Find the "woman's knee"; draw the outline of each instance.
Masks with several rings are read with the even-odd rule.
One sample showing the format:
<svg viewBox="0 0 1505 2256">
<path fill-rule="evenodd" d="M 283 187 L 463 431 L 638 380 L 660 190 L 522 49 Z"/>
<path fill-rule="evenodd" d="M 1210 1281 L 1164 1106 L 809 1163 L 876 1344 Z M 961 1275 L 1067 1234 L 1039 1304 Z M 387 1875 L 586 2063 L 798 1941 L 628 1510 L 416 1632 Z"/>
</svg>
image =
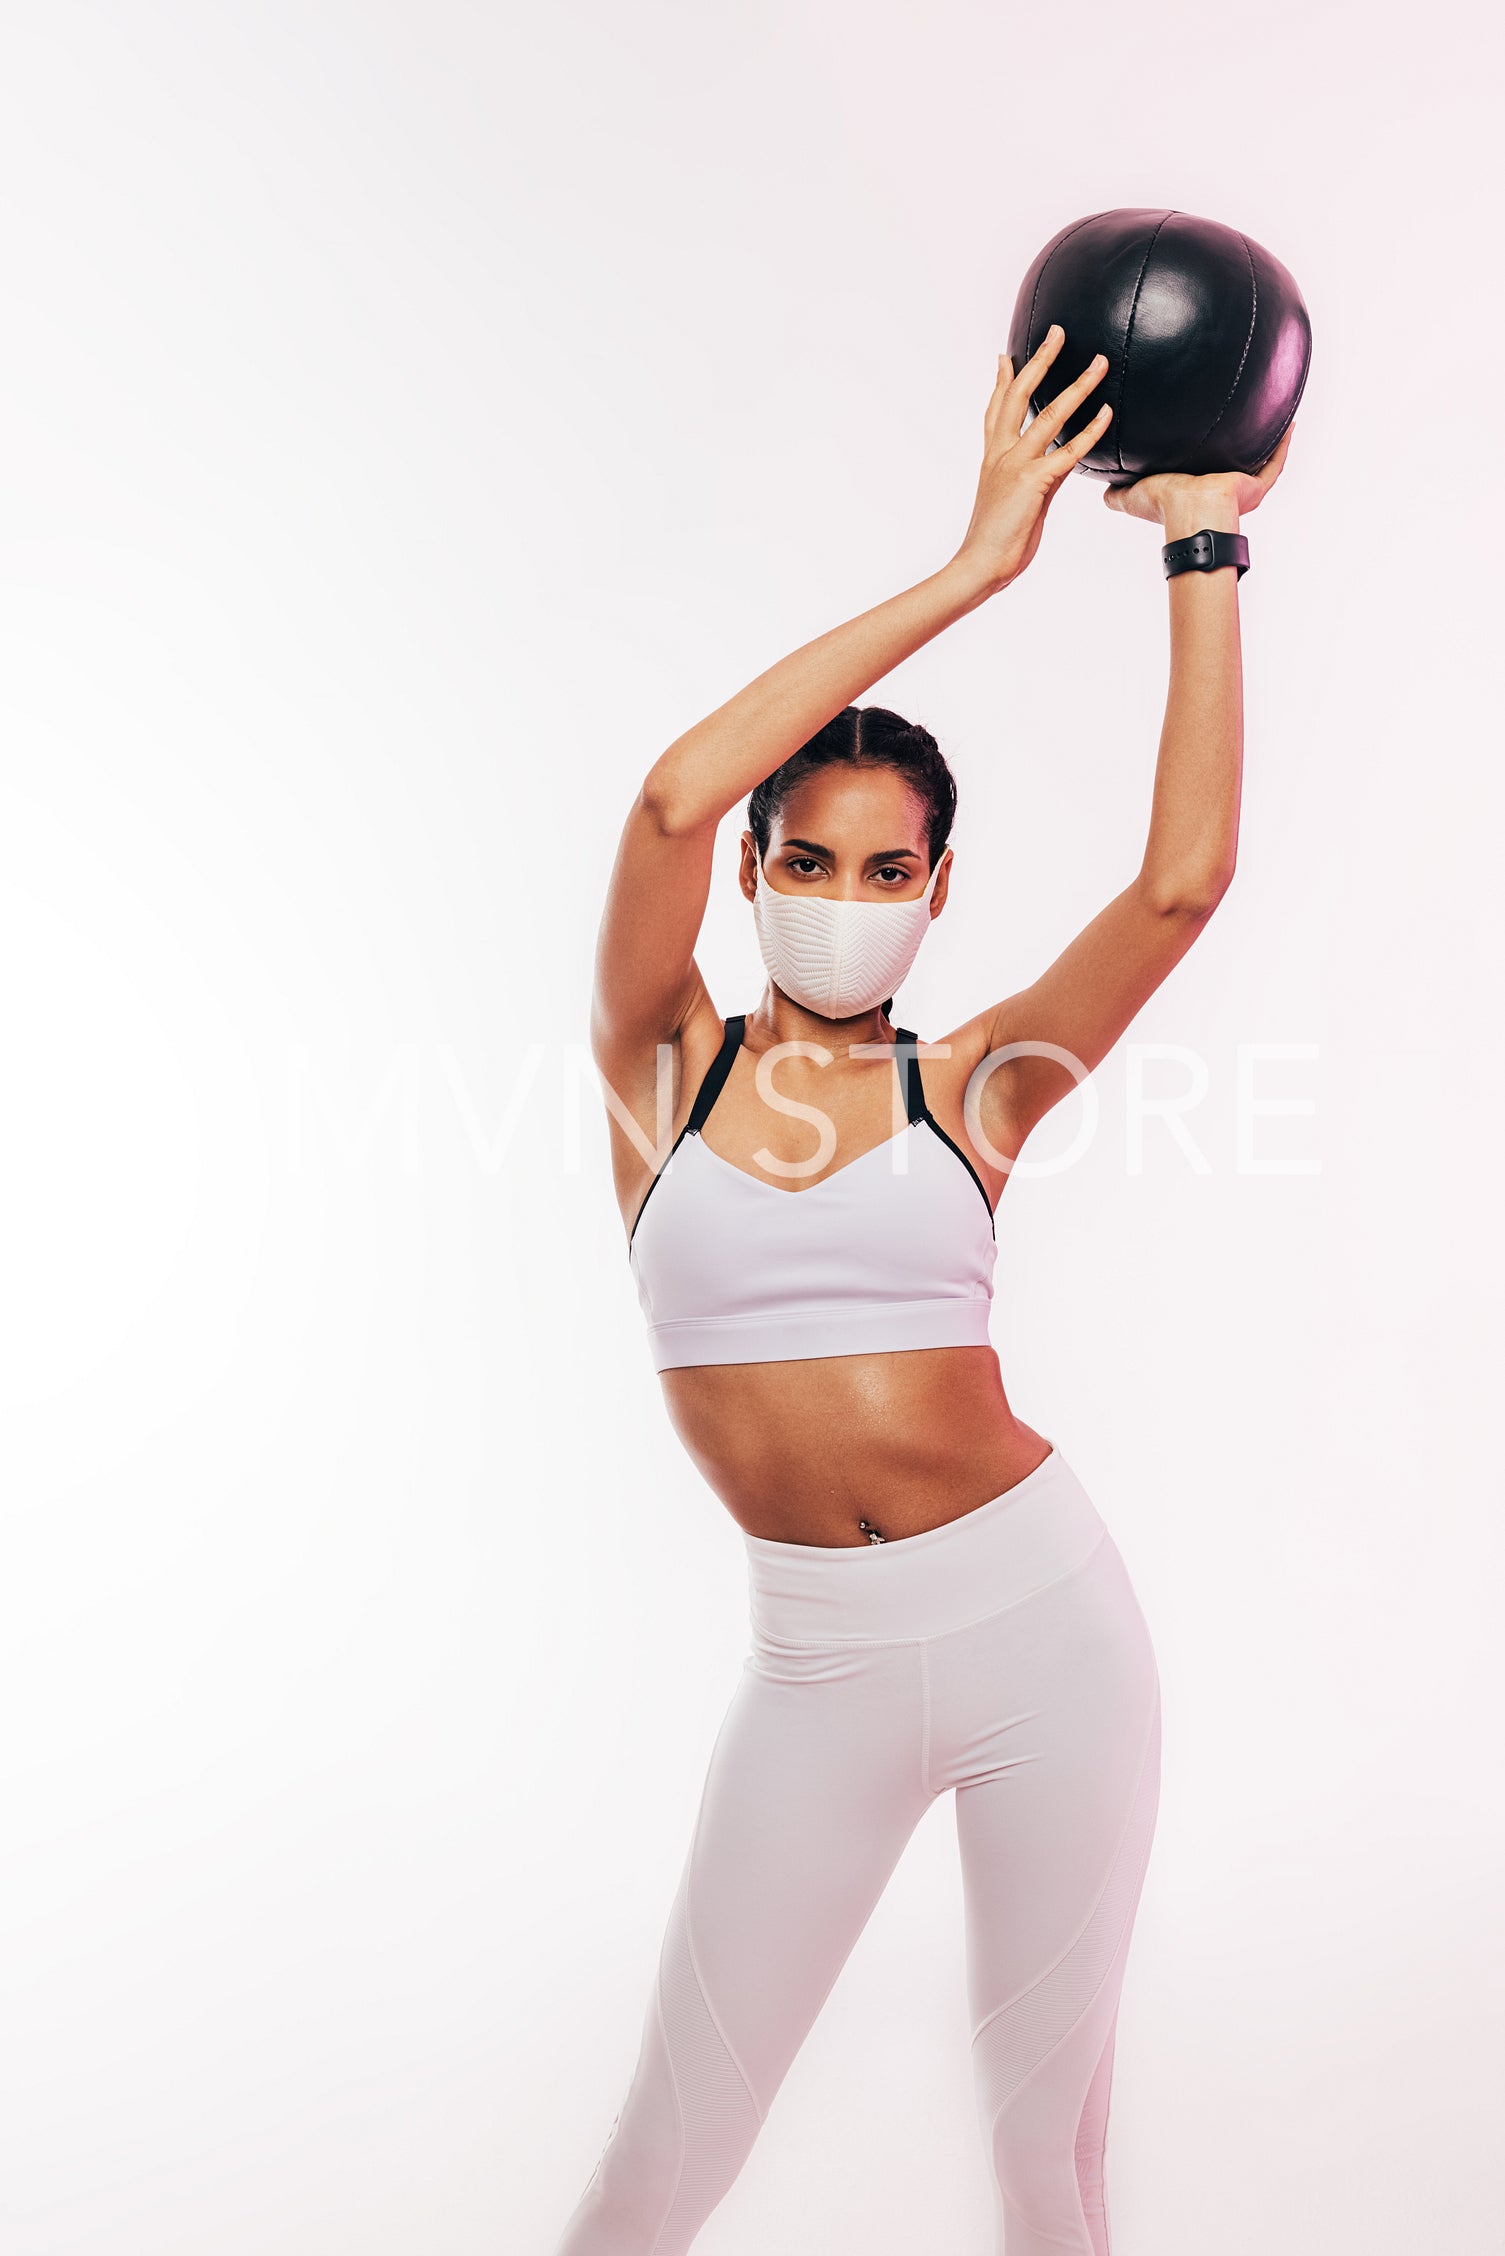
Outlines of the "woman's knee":
<svg viewBox="0 0 1505 2256">
<path fill-rule="evenodd" d="M 1004 2247 L 1008 2256 L 1099 2256 L 1103 2243 L 1104 2200 L 1100 2161 L 1084 2180 L 1073 2124 L 1062 2124 L 1058 2135 L 1042 2138 L 1036 2130 L 1023 2136 L 1011 2125 L 1007 2111 L 993 2127 L 991 2162 L 1004 2219 Z"/>
<path fill-rule="evenodd" d="M 1008 2034 L 1006 2014 L 980 2033 L 974 2053 L 978 2100 L 989 2157 L 1004 2216 L 1006 2256 L 1060 2256 L 1067 2249 L 1085 2256 L 1105 2256 L 1103 2157 L 1122 1960 L 1122 1952 L 1086 2007 L 1061 2034 L 1047 2016 L 1043 2026 L 1031 2016 L 1033 2044 L 1022 2026 Z"/>
<path fill-rule="evenodd" d="M 594 2174 L 560 2242 L 555 2256 L 681 2256 L 735 2180 L 761 2128 L 761 2113 L 704 1995 L 688 1945 L 682 1890 L 669 1925 L 632 2085 Z"/>
</svg>

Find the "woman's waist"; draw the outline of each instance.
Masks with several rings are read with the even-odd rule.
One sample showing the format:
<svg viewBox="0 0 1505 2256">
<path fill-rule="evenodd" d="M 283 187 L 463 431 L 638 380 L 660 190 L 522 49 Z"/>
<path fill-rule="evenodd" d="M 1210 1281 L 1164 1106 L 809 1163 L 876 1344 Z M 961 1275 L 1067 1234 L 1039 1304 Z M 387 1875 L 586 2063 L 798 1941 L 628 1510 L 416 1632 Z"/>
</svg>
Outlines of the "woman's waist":
<svg viewBox="0 0 1505 2256">
<path fill-rule="evenodd" d="M 1012 1415 L 992 1348 L 958 1347 L 780 1363 L 682 1368 L 662 1374 L 666 1400 L 677 1432 L 702 1474 L 748 1536 L 772 1541 L 834 1547 L 908 1538 L 951 1520 L 1013 1486 L 1043 1461 L 1051 1444 Z"/>
<path fill-rule="evenodd" d="M 756 1645 L 767 1651 L 932 1639 L 1000 1614 L 1104 1557 L 1117 1566 L 1107 1529 L 1091 1498 L 1057 1448 L 1047 1442 L 1046 1453 L 1032 1470 L 998 1494 L 929 1529 L 873 1547 L 782 1542 L 746 1535 L 750 1577 L 750 1612 Z"/>
</svg>

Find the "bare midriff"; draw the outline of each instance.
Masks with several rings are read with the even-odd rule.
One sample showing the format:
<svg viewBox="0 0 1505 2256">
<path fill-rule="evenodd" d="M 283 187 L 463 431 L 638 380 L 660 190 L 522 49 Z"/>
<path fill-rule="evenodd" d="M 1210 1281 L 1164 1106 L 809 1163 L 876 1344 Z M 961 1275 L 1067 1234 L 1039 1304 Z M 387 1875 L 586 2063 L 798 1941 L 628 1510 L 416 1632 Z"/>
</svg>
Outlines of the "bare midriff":
<svg viewBox="0 0 1505 2256">
<path fill-rule="evenodd" d="M 1006 1491 L 1048 1457 L 1052 1443 L 1012 1415 L 994 1350 L 979 1345 L 778 1362 L 678 1368 L 661 1373 L 667 1406 L 678 1435 L 706 1480 L 745 1532 L 761 1539 L 824 1546 L 868 1544 L 872 1529 L 886 1541 L 911 1536 L 955 1519 Z"/>
</svg>

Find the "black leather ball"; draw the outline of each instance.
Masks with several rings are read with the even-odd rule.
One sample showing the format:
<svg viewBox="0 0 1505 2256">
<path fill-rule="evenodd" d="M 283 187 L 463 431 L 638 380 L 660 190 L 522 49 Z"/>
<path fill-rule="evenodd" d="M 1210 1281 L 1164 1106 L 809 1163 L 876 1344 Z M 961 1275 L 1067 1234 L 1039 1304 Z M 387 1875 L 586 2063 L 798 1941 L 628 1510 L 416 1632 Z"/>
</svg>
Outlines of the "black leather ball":
<svg viewBox="0 0 1505 2256">
<path fill-rule="evenodd" d="M 1077 467 L 1118 485 L 1155 472 L 1255 471 L 1268 458 L 1294 416 L 1306 380 L 1311 350 L 1310 318 L 1294 279 L 1280 261 L 1236 229 L 1178 211 L 1132 208 L 1096 213 L 1063 229 L 1044 247 L 1025 276 L 1014 310 L 1008 349 L 1017 374 L 1056 323 L 1064 330 L 1063 346 L 1031 399 L 1038 413 L 1102 351 L 1109 365 L 1102 382 L 1066 423 L 1064 436 L 1075 437 L 1105 401 L 1114 411 L 1106 432 Z"/>
</svg>

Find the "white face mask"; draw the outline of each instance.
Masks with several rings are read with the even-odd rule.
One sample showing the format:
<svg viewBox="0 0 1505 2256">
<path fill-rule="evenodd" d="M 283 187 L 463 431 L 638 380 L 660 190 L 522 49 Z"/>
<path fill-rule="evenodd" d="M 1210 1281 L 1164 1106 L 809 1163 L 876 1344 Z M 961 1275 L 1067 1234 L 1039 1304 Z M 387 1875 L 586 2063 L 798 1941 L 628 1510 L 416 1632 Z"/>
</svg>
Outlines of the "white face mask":
<svg viewBox="0 0 1505 2256">
<path fill-rule="evenodd" d="M 890 999 L 910 969 L 930 923 L 930 900 L 940 867 L 939 859 L 921 896 L 900 902 L 862 902 L 828 899 L 815 894 L 785 894 L 768 885 L 759 861 L 754 912 L 757 941 L 769 976 L 782 991 L 811 1012 L 834 1020 L 856 1016 Z"/>
</svg>

